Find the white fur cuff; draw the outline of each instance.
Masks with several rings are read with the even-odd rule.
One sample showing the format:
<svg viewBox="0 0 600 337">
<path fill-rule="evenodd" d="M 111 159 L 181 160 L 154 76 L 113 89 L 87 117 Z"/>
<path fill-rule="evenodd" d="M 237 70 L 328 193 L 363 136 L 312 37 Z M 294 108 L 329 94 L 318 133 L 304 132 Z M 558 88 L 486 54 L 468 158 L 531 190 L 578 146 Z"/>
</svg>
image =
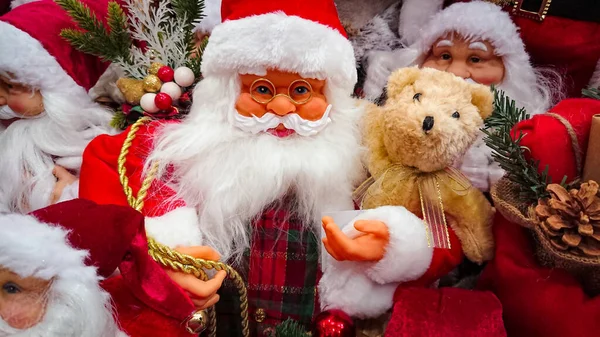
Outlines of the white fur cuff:
<svg viewBox="0 0 600 337">
<path fill-rule="evenodd" d="M 180 207 L 159 217 L 145 217 L 145 226 L 147 234 L 159 242 L 172 248 L 179 246 L 197 246 L 201 244 L 201 237 L 196 209 L 188 207 Z"/>
<path fill-rule="evenodd" d="M 361 267 L 355 263 L 346 261 L 342 262 L 333 260 L 326 266 L 318 287 L 321 310 L 327 310 L 336 309 L 341 310 L 352 317 L 361 319 L 378 317 L 393 307 L 393 295 L 398 284 L 396 283 L 381 285 L 374 282 L 365 275 Z"/>
<path fill-rule="evenodd" d="M 433 255 L 433 248 L 428 245 L 427 232 L 423 221 L 403 207 L 395 206 L 383 206 L 366 212 L 358 216 L 354 221 L 367 219 L 370 220 L 380 220 L 387 224 L 390 236 L 390 241 L 386 249 L 386 252 L 382 260 L 370 265 L 366 271 L 367 276 L 377 283 L 382 284 L 397 282 L 404 282 L 414 280 L 423 275 L 429 268 Z"/>
</svg>

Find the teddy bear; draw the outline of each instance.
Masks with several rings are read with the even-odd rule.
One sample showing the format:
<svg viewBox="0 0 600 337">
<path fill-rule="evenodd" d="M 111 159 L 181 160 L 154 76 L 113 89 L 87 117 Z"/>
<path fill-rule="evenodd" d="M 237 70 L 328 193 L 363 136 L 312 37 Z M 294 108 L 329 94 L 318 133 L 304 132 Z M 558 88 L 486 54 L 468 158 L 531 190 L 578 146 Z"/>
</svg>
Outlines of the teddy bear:
<svg viewBox="0 0 600 337">
<path fill-rule="evenodd" d="M 361 125 L 364 144 L 368 151 L 365 162 L 371 177 L 355 191 L 364 212 L 343 227 L 342 232 L 351 237 L 356 230 L 354 223 L 359 220 L 374 219 L 387 222 L 390 238 L 399 231 L 389 224 L 408 212 L 418 216 L 421 228 L 401 231 L 407 236 L 400 241 L 390 240 L 385 248 L 388 252 L 401 249 L 405 251 L 384 267 L 381 261 L 370 262 L 329 259 L 319 286 L 321 310 L 340 310 L 353 317 L 365 319 L 378 317 L 392 308 L 394 295 L 402 287 L 430 287 L 461 263 L 464 257 L 479 264 L 492 258 L 494 249 L 491 227 L 494 210 L 483 194 L 469 183 L 468 179 L 451 166 L 475 141 L 484 119 L 491 115 L 493 108 L 493 94 L 489 87 L 468 82 L 452 74 L 428 68 L 401 68 L 390 76 L 387 87 L 388 98 L 384 106 L 369 105 Z M 414 252 L 407 251 L 405 247 L 419 245 L 426 247 Z M 329 253 L 336 248 L 324 239 L 325 247 Z M 394 226 L 407 227 L 413 225 L 404 220 Z M 328 225 L 324 217 L 324 226 L 326 233 Z"/>
</svg>

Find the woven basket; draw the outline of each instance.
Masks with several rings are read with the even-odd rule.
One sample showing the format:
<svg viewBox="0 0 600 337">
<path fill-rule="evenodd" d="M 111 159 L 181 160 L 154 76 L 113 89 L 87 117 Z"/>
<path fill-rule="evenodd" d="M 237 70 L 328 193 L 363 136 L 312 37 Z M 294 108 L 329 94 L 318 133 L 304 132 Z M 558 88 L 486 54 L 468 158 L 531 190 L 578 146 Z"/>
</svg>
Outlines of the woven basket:
<svg viewBox="0 0 600 337">
<path fill-rule="evenodd" d="M 497 184 L 492 187 L 491 194 L 497 209 L 507 220 L 518 224 L 531 230 L 532 234 L 535 239 L 535 253 L 538 263 L 544 267 L 564 269 L 576 278 L 582 285 L 584 289 L 591 297 L 600 294 L 600 258 L 594 258 L 574 255 L 575 254 L 557 250 L 551 243 L 549 239 L 539 227 L 540 222 L 535 214 L 534 205 L 530 205 L 524 204 L 519 201 L 519 191 L 517 185 L 509 181 L 507 177 L 503 177 Z"/>
</svg>

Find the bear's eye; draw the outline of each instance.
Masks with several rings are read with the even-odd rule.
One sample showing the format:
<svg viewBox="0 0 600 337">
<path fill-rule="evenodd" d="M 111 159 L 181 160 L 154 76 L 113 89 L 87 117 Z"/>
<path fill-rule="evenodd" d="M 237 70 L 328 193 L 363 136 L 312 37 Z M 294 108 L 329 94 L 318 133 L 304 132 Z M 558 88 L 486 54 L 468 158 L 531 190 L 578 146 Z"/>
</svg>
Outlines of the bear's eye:
<svg viewBox="0 0 600 337">
<path fill-rule="evenodd" d="M 413 100 L 418 101 L 420 102 L 420 98 L 422 95 L 421 93 L 417 93 L 413 96 Z"/>
<path fill-rule="evenodd" d="M 452 115 L 452 117 L 457 119 L 460 118 L 460 113 L 457 111 L 455 111 Z"/>
</svg>

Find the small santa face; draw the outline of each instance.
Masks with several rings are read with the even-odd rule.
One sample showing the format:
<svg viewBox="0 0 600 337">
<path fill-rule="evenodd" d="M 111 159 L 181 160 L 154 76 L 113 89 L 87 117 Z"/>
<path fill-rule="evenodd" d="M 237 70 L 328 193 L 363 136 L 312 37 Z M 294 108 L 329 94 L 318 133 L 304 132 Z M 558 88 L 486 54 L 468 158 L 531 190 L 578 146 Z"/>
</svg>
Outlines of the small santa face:
<svg viewBox="0 0 600 337">
<path fill-rule="evenodd" d="M 22 118 L 33 117 L 41 114 L 44 110 L 43 99 L 40 92 L 16 82 L 8 77 L 0 76 L 0 110 L 4 110 L 0 115 L 0 119 Z M 5 110 L 10 109 L 10 111 Z"/>
<path fill-rule="evenodd" d="M 27 329 L 39 323 L 45 314 L 47 301 L 47 295 L 51 285 L 51 281 L 39 279 L 34 277 L 22 278 L 16 274 L 9 270 L 0 266 L 0 318 L 4 322 L 0 322 L 0 333 L 2 333 L 2 327 L 3 323 L 14 329 Z"/>
<path fill-rule="evenodd" d="M 505 70 L 504 64 L 502 58 L 496 55 L 494 47 L 487 41 L 472 39 L 468 40 L 457 34 L 450 34 L 450 35 L 439 39 L 433 44 L 430 51 L 421 67 L 428 67 L 452 73 L 463 78 L 472 80 L 477 83 L 487 85 L 500 84 L 504 78 Z"/>
<path fill-rule="evenodd" d="M 240 75 L 242 85 L 241 92 L 235 104 L 238 115 L 236 119 L 236 126 L 243 130 L 256 134 L 266 132 L 278 137 L 286 137 L 296 134 L 303 136 L 312 136 L 324 129 L 330 121 L 328 114 L 330 107 L 324 93 L 326 81 L 310 78 L 304 78 L 298 74 L 273 70 L 269 70 L 265 76 L 261 76 L 248 74 Z"/>
</svg>

